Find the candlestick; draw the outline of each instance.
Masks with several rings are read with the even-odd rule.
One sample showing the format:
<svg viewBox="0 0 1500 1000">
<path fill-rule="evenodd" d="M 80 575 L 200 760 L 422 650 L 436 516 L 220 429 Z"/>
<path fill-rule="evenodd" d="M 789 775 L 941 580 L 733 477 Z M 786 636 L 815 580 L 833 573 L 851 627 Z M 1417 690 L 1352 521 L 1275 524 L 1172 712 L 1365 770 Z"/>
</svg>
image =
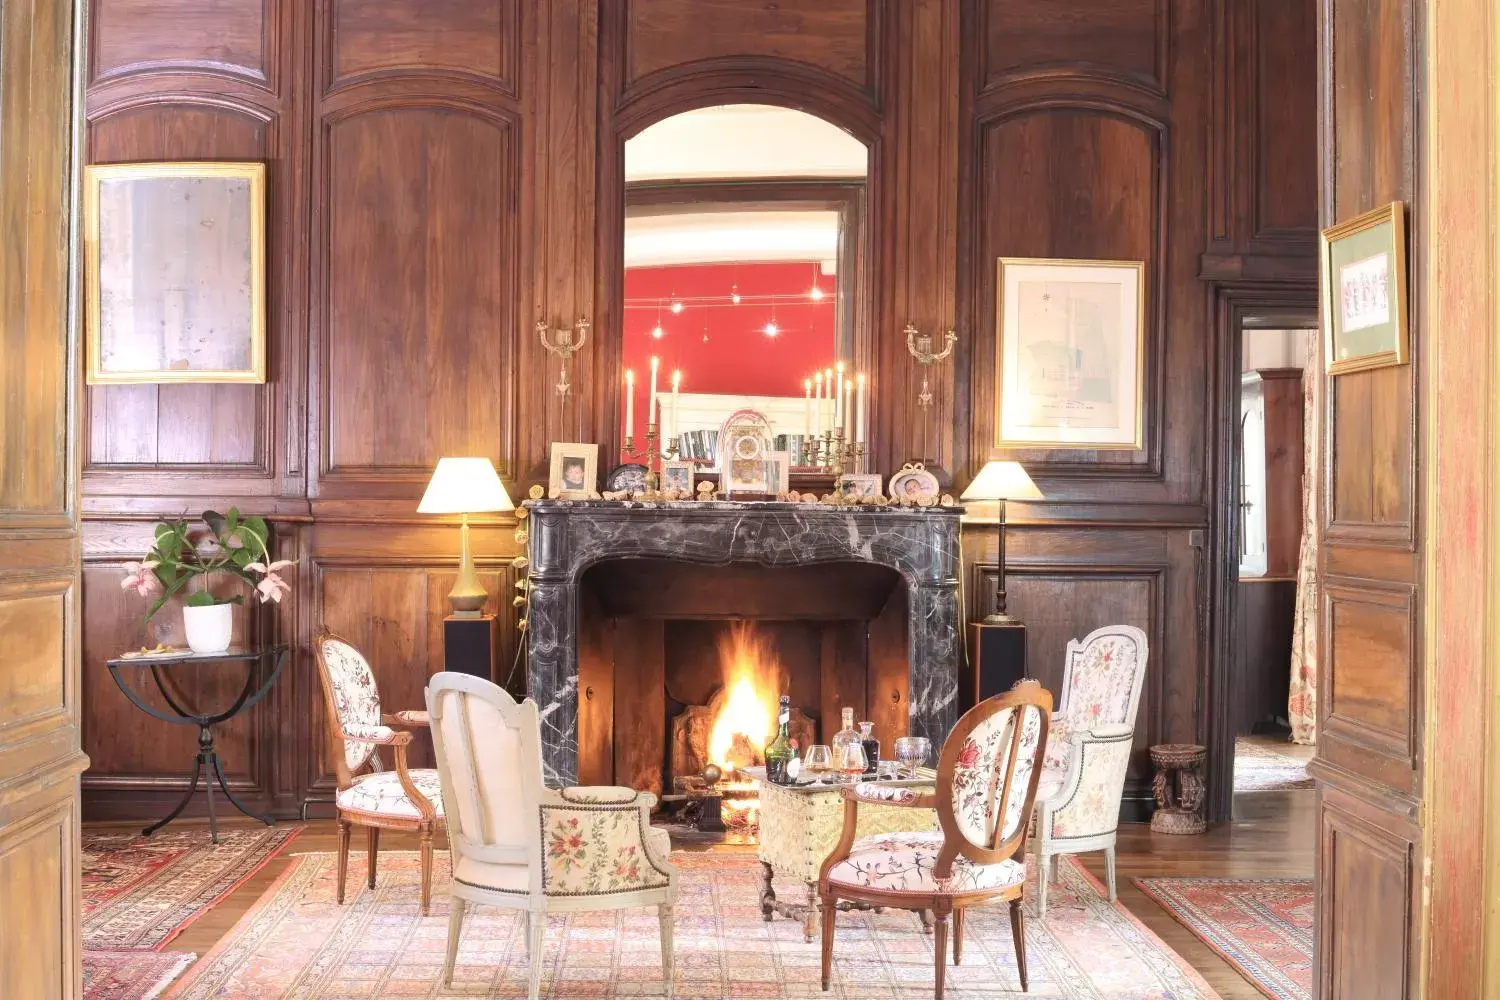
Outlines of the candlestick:
<svg viewBox="0 0 1500 1000">
<path fill-rule="evenodd" d="M 812 425 L 812 394 L 813 384 L 812 379 L 804 379 L 805 401 L 803 437 L 810 436 Z"/>
<path fill-rule="evenodd" d="M 659 358 L 653 355 L 650 359 L 650 382 L 647 421 L 648 428 L 657 423 L 658 384 Z"/>
<path fill-rule="evenodd" d="M 626 388 L 626 402 L 625 435 L 627 442 L 633 437 L 634 419 L 635 412 L 634 407 L 634 379 L 633 370 L 626 370 L 625 374 Z"/>
<path fill-rule="evenodd" d="M 675 440 L 679 432 L 678 428 L 681 375 L 680 370 L 674 370 L 672 376 L 672 389 L 670 433 L 665 440 Z"/>
<path fill-rule="evenodd" d="M 859 444 L 865 443 L 866 437 L 867 391 L 866 375 L 861 373 L 856 376 L 857 396 L 857 412 L 855 441 Z"/>
</svg>

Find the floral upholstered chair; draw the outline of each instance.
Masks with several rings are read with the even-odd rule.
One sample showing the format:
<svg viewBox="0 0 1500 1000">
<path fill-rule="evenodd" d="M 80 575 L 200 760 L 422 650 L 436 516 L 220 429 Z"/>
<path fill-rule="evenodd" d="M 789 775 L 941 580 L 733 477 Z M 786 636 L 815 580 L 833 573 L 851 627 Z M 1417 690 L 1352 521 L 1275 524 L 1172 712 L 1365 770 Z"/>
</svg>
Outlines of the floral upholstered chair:
<svg viewBox="0 0 1500 1000">
<path fill-rule="evenodd" d="M 819 887 L 823 913 L 822 987 L 829 990 L 837 901 L 858 901 L 874 906 L 931 911 L 935 919 L 935 998 L 941 1000 L 944 991 L 949 917 L 953 922 L 953 963 L 961 964 L 965 909 L 1008 900 L 1021 989 L 1028 989 L 1022 899 L 1027 876 L 1023 848 L 1039 779 L 1053 699 L 1035 680 L 1019 682 L 1010 692 L 982 701 L 961 718 L 941 750 L 934 792 L 884 788 L 863 782 L 845 789 L 845 821 L 842 839 L 822 865 Z M 862 802 L 936 809 L 941 832 L 885 834 L 855 841 L 859 806 Z"/>
<path fill-rule="evenodd" d="M 379 838 L 381 828 L 419 832 L 421 861 L 421 914 L 428 914 L 431 891 L 433 833 L 444 825 L 437 770 L 408 768 L 405 754 L 413 733 L 395 730 L 393 726 L 415 727 L 427 725 L 427 712 L 407 711 L 382 715 L 379 694 L 368 661 L 350 642 L 325 630 L 314 641 L 320 680 L 325 695 L 331 750 L 338 786 L 336 804 L 340 836 L 337 875 L 337 902 L 344 901 L 351 833 L 353 825 L 367 828 L 367 880 L 369 888 L 375 889 Z M 383 770 L 377 750 L 388 746 L 394 755 L 394 771 Z"/>
<path fill-rule="evenodd" d="M 1068 644 L 1061 705 L 1053 720 L 1037 802 L 1036 831 L 1039 879 L 1038 915 L 1045 918 L 1049 877 L 1053 877 L 1052 859 L 1059 855 L 1104 850 L 1106 860 L 1106 879 L 1111 902 L 1115 899 L 1115 846 L 1121 797 L 1133 744 L 1135 719 L 1149 656 L 1145 632 L 1132 626 L 1120 625 L 1101 628 Z"/>
<path fill-rule="evenodd" d="M 677 872 L 669 862 L 670 841 L 666 831 L 649 826 L 654 795 L 621 787 L 574 787 L 556 790 L 543 787 L 538 709 L 530 698 L 518 705 L 505 691 L 484 679 L 448 671 L 430 677 L 426 695 L 447 813 L 453 873 L 444 983 L 450 986 L 463 919 L 469 902 L 518 910 L 526 913 L 530 1000 L 540 995 L 544 930 L 548 913 L 650 906 L 658 908 L 663 971 L 668 997 L 673 995 L 672 916 Z"/>
</svg>

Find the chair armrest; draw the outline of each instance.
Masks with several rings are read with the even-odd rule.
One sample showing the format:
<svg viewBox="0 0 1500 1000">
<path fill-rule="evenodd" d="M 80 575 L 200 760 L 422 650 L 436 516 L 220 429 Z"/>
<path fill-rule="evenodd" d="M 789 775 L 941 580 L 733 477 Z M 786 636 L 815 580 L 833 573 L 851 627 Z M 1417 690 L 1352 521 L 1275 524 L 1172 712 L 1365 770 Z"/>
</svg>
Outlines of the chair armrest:
<svg viewBox="0 0 1500 1000">
<path fill-rule="evenodd" d="M 642 891 L 670 887 L 676 871 L 665 858 L 655 856 L 646 843 L 651 809 L 657 800 L 653 794 L 614 786 L 588 786 L 544 791 L 540 806 L 542 835 L 543 894 L 573 896 Z"/>
<path fill-rule="evenodd" d="M 843 796 L 846 800 L 853 799 L 861 802 L 880 805 L 924 809 L 935 809 L 937 802 L 935 793 L 922 791 L 909 787 L 883 785 L 877 782 L 861 782 L 843 788 Z"/>
<path fill-rule="evenodd" d="M 344 739 L 355 742 L 395 746 L 404 746 L 412 741 L 412 734 L 404 732 L 398 732 L 384 725 L 347 725 L 342 727 Z"/>
<path fill-rule="evenodd" d="M 622 786 L 571 786 L 556 791 L 557 798 L 563 803 L 570 804 L 600 806 L 615 806 L 625 808 L 635 808 L 643 806 L 648 810 L 654 807 L 657 800 L 654 794 L 637 790 Z"/>
<path fill-rule="evenodd" d="M 1057 794 L 1038 807 L 1039 823 L 1049 824 L 1052 837 L 1083 837 L 1105 834 L 1117 828 L 1119 807 L 1134 737 L 1132 727 L 1111 725 L 1092 732 L 1074 734 L 1072 741 L 1074 751 L 1070 759 L 1066 783 Z"/>
<path fill-rule="evenodd" d="M 1106 724 L 1100 725 L 1091 730 L 1087 735 L 1097 741 L 1114 739 L 1122 736 L 1133 737 L 1135 731 L 1130 724 Z"/>
<path fill-rule="evenodd" d="M 381 723 L 386 726 L 393 726 L 397 725 L 415 727 L 429 727 L 429 712 L 416 710 L 405 710 L 390 714 L 382 715 Z"/>
</svg>

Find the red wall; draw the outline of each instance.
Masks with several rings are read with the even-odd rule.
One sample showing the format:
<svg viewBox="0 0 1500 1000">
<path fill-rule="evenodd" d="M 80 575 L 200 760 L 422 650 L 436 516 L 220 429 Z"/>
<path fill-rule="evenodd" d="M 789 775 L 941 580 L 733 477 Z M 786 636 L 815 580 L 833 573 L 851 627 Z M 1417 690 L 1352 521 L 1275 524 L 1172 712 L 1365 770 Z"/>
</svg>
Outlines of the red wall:
<svg viewBox="0 0 1500 1000">
<path fill-rule="evenodd" d="M 636 439 L 640 441 L 645 429 L 651 355 L 661 358 L 659 388 L 668 392 L 672 370 L 682 370 L 682 392 L 803 396 L 803 379 L 833 364 L 835 339 L 834 276 L 821 274 L 815 262 L 634 267 L 625 271 L 624 366 L 636 375 Z M 815 279 L 826 295 L 818 302 L 808 297 Z M 674 296 L 684 302 L 683 312 L 675 314 L 669 309 Z M 774 319 L 779 334 L 767 337 L 763 328 Z M 771 295 L 786 297 L 774 303 L 748 301 Z M 734 306 L 729 297 L 735 287 L 744 301 Z M 658 340 L 651 335 L 658 322 L 665 334 Z"/>
</svg>

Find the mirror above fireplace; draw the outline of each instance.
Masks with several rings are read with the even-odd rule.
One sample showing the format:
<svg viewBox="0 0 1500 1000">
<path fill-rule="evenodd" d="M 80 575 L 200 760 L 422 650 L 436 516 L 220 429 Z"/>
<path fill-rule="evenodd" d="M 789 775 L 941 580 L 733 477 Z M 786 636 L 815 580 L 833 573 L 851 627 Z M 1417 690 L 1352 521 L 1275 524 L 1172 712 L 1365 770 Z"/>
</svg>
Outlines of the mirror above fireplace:
<svg viewBox="0 0 1500 1000">
<path fill-rule="evenodd" d="M 866 217 L 867 147 L 841 128 L 806 112 L 765 105 L 723 105 L 686 112 L 657 121 L 625 141 L 620 421 L 623 436 L 642 443 L 653 415 L 665 442 L 676 441 L 679 454 L 709 471 L 719 467 L 718 433 L 732 415 L 749 410 L 764 417 L 770 428 L 769 449 L 787 453 L 792 469 L 811 473 L 810 438 L 842 425 L 852 443 L 868 404 L 854 376 L 868 365 L 868 225 Z M 653 412 L 650 400 L 653 363 L 661 402 Z M 841 365 L 848 388 L 842 400 L 835 399 Z"/>
</svg>

